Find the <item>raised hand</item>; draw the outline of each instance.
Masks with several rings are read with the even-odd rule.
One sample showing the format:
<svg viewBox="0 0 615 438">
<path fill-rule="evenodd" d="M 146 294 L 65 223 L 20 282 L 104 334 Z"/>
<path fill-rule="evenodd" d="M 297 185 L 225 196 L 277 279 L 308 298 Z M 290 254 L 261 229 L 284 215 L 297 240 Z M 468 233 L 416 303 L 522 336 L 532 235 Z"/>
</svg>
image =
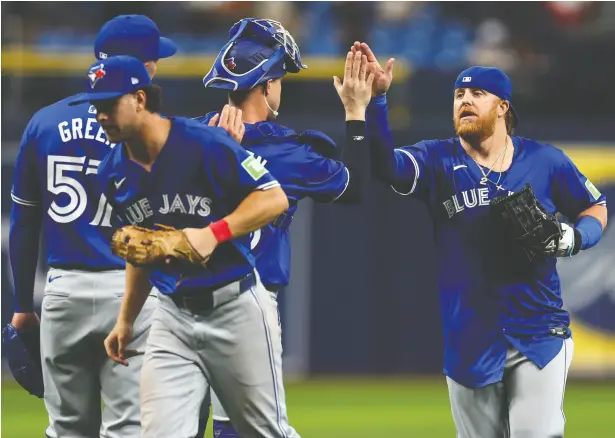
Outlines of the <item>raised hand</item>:
<svg viewBox="0 0 615 438">
<path fill-rule="evenodd" d="M 366 79 L 367 67 L 367 57 L 359 51 L 354 53 L 348 52 L 345 65 L 345 70 L 343 84 L 337 76 L 334 77 L 334 86 L 343 104 L 346 111 L 346 120 L 365 120 L 365 111 L 371 99 L 372 84 L 374 79 L 374 74 L 369 74 Z"/>
<path fill-rule="evenodd" d="M 389 89 L 391 85 L 393 77 L 392 71 L 395 58 L 390 58 L 387 62 L 386 69 L 383 69 L 371 49 L 367 43 L 355 41 L 351 49 L 351 53 L 362 52 L 367 58 L 367 72 L 375 75 L 373 82 L 372 89 L 372 96 L 377 96 L 385 94 Z"/>
</svg>

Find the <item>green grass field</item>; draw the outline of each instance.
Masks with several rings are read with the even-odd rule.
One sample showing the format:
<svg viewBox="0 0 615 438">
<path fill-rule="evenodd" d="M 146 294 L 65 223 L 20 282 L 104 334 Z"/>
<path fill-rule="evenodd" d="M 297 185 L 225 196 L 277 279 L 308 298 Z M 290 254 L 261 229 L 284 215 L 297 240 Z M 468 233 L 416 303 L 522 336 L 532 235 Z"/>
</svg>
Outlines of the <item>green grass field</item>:
<svg viewBox="0 0 615 438">
<path fill-rule="evenodd" d="M 288 409 L 291 422 L 303 438 L 364 438 L 397 437 L 454 438 L 455 432 L 449 409 L 445 379 L 434 378 L 422 381 L 418 380 L 330 379 L 287 384 Z M 568 386 L 565 404 L 567 419 L 566 438 L 611 438 L 615 436 L 615 381 L 605 382 L 572 382 Z M 2 438 L 40 438 L 47 423 L 43 402 L 31 396 L 13 383 L 2 384 Z M 206 435 L 211 438 L 211 431 Z"/>
</svg>

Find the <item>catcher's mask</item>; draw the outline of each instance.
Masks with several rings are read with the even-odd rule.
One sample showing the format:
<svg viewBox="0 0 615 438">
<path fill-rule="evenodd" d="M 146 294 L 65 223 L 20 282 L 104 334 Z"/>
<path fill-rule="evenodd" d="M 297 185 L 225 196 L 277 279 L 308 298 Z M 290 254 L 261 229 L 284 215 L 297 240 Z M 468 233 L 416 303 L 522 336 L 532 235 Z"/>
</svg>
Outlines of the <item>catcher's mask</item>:
<svg viewBox="0 0 615 438">
<path fill-rule="evenodd" d="M 299 49 L 291 34 L 277 21 L 265 19 L 245 18 L 234 24 L 229 33 L 229 40 L 220 51 L 211 69 L 203 79 L 204 87 L 226 89 L 231 91 L 248 90 L 259 84 L 271 79 L 282 78 L 287 72 L 296 73 L 308 66 L 301 62 Z"/>
</svg>

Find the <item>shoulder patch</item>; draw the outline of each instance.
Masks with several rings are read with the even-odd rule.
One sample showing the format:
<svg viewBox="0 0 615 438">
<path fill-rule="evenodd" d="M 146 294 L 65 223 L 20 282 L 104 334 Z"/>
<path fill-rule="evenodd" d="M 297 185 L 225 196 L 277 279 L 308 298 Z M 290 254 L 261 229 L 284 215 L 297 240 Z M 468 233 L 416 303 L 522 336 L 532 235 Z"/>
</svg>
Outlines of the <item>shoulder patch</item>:
<svg viewBox="0 0 615 438">
<path fill-rule="evenodd" d="M 265 167 L 261 160 L 253 155 L 252 154 L 241 163 L 242 166 L 255 181 L 259 179 L 264 175 L 268 173 L 268 171 Z"/>
<path fill-rule="evenodd" d="M 601 197 L 601 193 L 588 178 L 585 183 L 585 185 L 587 189 L 594 198 L 596 200 L 597 200 Z"/>
</svg>

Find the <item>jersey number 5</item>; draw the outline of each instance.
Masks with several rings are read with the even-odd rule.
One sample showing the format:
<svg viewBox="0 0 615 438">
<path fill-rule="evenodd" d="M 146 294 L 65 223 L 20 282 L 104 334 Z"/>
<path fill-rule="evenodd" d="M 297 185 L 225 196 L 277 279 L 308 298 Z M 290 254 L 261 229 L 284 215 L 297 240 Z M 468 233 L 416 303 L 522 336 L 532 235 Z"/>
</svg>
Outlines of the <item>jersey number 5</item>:
<svg viewBox="0 0 615 438">
<path fill-rule="evenodd" d="M 48 210 L 49 216 L 58 223 L 69 223 L 79 218 L 86 209 L 88 201 L 85 189 L 81 182 L 68 174 L 73 173 L 83 174 L 85 168 L 85 175 L 96 174 L 98 170 L 99 160 L 88 159 L 84 156 L 78 157 L 48 155 L 47 172 L 47 190 L 55 195 L 64 194 L 68 196 L 68 204 L 60 206 L 54 199 Z M 101 194 L 96 214 L 90 224 L 94 226 L 111 226 L 110 220 L 112 212 L 111 207 L 108 203 L 105 196 Z"/>
</svg>

